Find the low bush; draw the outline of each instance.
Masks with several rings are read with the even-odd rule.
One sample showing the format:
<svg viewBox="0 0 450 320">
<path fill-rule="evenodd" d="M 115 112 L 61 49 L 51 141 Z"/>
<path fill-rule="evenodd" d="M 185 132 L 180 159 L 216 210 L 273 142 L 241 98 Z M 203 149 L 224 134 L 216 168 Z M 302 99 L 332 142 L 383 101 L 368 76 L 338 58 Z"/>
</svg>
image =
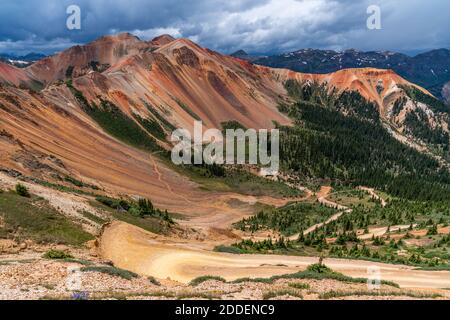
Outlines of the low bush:
<svg viewBox="0 0 450 320">
<path fill-rule="evenodd" d="M 23 185 L 19 183 L 15 186 L 15 190 L 17 194 L 23 197 L 29 197 L 31 196 L 27 188 Z"/>
<path fill-rule="evenodd" d="M 189 283 L 191 286 L 195 286 L 207 281 L 212 280 L 223 282 L 227 282 L 226 281 L 224 278 L 217 276 L 212 276 L 209 275 L 205 276 L 201 276 L 194 279 Z"/>
<path fill-rule="evenodd" d="M 296 290 L 288 288 L 287 289 L 283 289 L 270 291 L 263 293 L 263 300 L 266 300 L 282 296 L 286 296 L 287 295 L 292 297 L 296 297 L 302 299 L 303 299 L 303 295 L 297 290 Z"/>
<path fill-rule="evenodd" d="M 310 285 L 305 283 L 289 283 L 289 287 L 295 288 L 296 289 L 305 290 L 310 289 Z"/>
<path fill-rule="evenodd" d="M 241 278 L 233 281 L 232 283 L 254 282 L 267 283 L 272 283 L 280 279 L 316 279 L 314 280 L 330 279 L 344 282 L 359 283 L 367 283 L 367 278 L 353 278 L 340 273 L 334 271 L 323 265 L 315 264 L 308 267 L 307 270 L 291 274 L 279 275 L 273 276 L 269 278 Z M 382 280 L 381 283 L 387 285 L 394 287 L 399 288 L 399 285 L 393 282 L 389 281 Z"/>
<path fill-rule="evenodd" d="M 149 282 L 157 286 L 160 286 L 161 284 L 155 277 L 151 276 L 148 277 Z"/>
<path fill-rule="evenodd" d="M 214 251 L 218 252 L 229 253 L 236 254 L 240 254 L 242 253 L 240 249 L 236 247 L 232 246 L 219 245 L 214 248 Z"/>
<path fill-rule="evenodd" d="M 308 266 L 307 269 L 307 271 L 309 271 L 317 273 L 332 273 L 333 271 L 328 267 L 326 265 L 317 263 L 318 264 L 313 264 Z"/>
<path fill-rule="evenodd" d="M 442 297 L 441 295 L 437 294 L 430 294 L 418 292 L 406 291 L 386 291 L 370 290 L 348 291 L 336 291 L 332 290 L 327 292 L 326 292 L 319 295 L 319 299 L 329 299 L 341 297 L 354 296 L 403 296 L 422 299 L 428 298 L 432 299 Z"/>
<path fill-rule="evenodd" d="M 72 255 L 66 252 L 59 250 L 52 250 L 54 249 L 47 251 L 43 256 L 43 258 L 50 259 L 62 260 L 65 259 L 72 259 L 73 257 Z"/>
<path fill-rule="evenodd" d="M 130 280 L 139 276 L 136 273 L 126 270 L 118 268 L 111 266 L 89 266 L 79 269 L 83 272 L 98 272 L 114 276 L 117 276 L 127 280 Z"/>
</svg>

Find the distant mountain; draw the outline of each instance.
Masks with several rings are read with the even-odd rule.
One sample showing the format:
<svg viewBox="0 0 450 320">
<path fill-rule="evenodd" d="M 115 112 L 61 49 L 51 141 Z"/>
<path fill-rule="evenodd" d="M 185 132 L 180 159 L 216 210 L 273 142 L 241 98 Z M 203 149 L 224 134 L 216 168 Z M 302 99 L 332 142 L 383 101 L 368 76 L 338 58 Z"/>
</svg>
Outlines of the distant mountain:
<svg viewBox="0 0 450 320">
<path fill-rule="evenodd" d="M 443 98 L 447 92 L 442 90 L 446 83 L 450 82 L 450 50 L 446 49 L 439 49 L 420 54 L 413 57 L 400 53 L 388 51 L 376 51 L 364 52 L 351 49 L 341 52 L 329 50 L 304 49 L 293 52 L 250 60 L 254 63 L 271 67 L 290 69 L 297 72 L 318 73 L 329 73 L 348 68 L 355 68 L 370 67 L 382 69 L 391 69 L 406 79 L 423 87 L 439 98 Z"/>
<path fill-rule="evenodd" d="M 46 55 L 39 53 L 35 53 L 33 52 L 21 57 L 19 57 L 26 61 L 34 62 L 42 59 L 46 57 Z"/>
<path fill-rule="evenodd" d="M 264 56 L 260 56 L 252 55 L 248 54 L 246 51 L 242 50 L 239 50 L 231 54 L 231 56 L 237 58 L 248 61 L 253 62 L 253 61 L 265 58 Z"/>
<path fill-rule="evenodd" d="M 26 67 L 37 61 L 38 61 L 46 57 L 44 54 L 36 53 L 30 53 L 28 54 L 23 56 L 19 56 L 8 54 L 0 54 L 0 61 L 2 61 L 11 65 L 13 65 L 17 67 L 22 68 Z"/>
</svg>

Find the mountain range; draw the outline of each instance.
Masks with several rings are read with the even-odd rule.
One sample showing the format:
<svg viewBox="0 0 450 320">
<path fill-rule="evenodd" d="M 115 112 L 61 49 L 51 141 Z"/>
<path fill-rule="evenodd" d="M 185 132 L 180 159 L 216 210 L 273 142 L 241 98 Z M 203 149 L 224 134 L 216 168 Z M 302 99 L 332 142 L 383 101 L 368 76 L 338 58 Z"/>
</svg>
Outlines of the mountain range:
<svg viewBox="0 0 450 320">
<path fill-rule="evenodd" d="M 404 88 L 411 87 L 427 96 L 428 91 L 406 80 L 390 69 L 363 68 L 363 61 L 372 61 L 375 66 L 380 58 L 399 64 L 406 58 L 402 55 L 386 53 L 360 54 L 354 50 L 341 54 L 325 51 L 305 50 L 276 58 L 261 58 L 252 63 L 203 48 L 187 39 L 175 39 L 165 34 L 150 41 L 143 41 L 133 35 L 126 33 L 115 36 L 106 36 L 84 46 L 75 46 L 55 55 L 43 58 L 27 67 L 19 68 L 0 62 L 0 82 L 10 85 L 3 87 L 4 91 L 18 91 L 17 87 L 36 90 L 44 104 L 48 101 L 62 109 L 77 113 L 82 111 L 65 83 L 70 80 L 74 89 L 82 94 L 88 102 L 100 106 L 104 100 L 111 102 L 132 119 L 137 115 L 143 118 L 149 117 L 158 122 L 168 122 L 172 126 L 192 129 L 193 119 L 201 119 L 206 127 L 220 127 L 224 121 L 237 120 L 246 127 L 261 128 L 273 127 L 273 120 L 284 125 L 291 120 L 277 110 L 277 106 L 289 100 L 284 84 L 288 80 L 295 80 L 299 82 L 322 83 L 330 90 L 339 92 L 355 90 L 365 98 L 376 103 L 381 116 L 400 131 L 404 131 L 404 120 L 408 112 L 417 108 Z M 311 57 L 312 61 L 287 65 L 291 70 L 300 65 L 315 73 L 301 73 L 286 69 L 278 69 L 257 65 L 263 61 L 267 64 L 285 64 L 284 60 L 298 62 L 301 57 Z M 437 128 L 447 131 L 446 120 L 437 113 L 430 111 L 427 115 L 428 122 Z M 357 55 L 361 61 L 361 68 L 345 69 L 330 73 L 320 73 L 334 68 L 342 60 L 340 66 L 347 66 Z M 22 91 L 9 94 L 23 101 L 23 109 L 30 105 L 34 92 Z M 446 74 L 444 69 L 435 67 L 435 74 Z M 392 111 L 402 98 L 402 106 Z M 16 111 L 9 116 L 17 116 Z M 431 64 L 435 59 L 428 58 Z M 165 146 L 166 140 L 159 143 Z M 427 110 L 433 108 L 422 106 Z"/>
<path fill-rule="evenodd" d="M 276 68 L 286 68 L 297 72 L 318 73 L 329 73 L 348 68 L 359 68 L 368 67 L 386 69 L 391 69 L 406 79 L 423 87 L 430 91 L 435 96 L 450 102 L 450 97 L 449 93 L 450 85 L 450 50 L 446 49 L 438 49 L 419 54 L 413 57 L 398 52 L 384 51 L 373 51 L 365 52 L 352 49 L 339 52 L 331 50 L 307 49 L 303 49 L 297 51 L 269 56 L 252 56 L 241 50 L 231 55 L 233 56 L 253 62 L 253 63 Z"/>
<path fill-rule="evenodd" d="M 433 99 L 426 90 L 406 80 L 391 70 L 368 68 L 346 69 L 327 74 L 300 73 L 286 69 L 277 69 L 258 65 L 204 48 L 187 39 L 175 39 L 165 34 L 147 42 L 127 33 L 112 36 L 106 36 L 86 45 L 73 47 L 55 55 L 44 58 L 25 68 L 18 68 L 0 62 L 0 105 L 2 138 L 0 144 L 3 154 L 1 163 L 4 167 L 48 178 L 61 171 L 73 171 L 76 175 L 111 185 L 123 190 L 125 183 L 136 194 L 149 192 L 130 177 L 141 180 L 147 175 L 128 162 L 134 159 L 122 156 L 134 147 L 153 151 L 170 149 L 169 135 L 172 129 L 182 127 L 192 131 L 194 120 L 202 120 L 205 128 L 220 128 L 226 121 L 236 121 L 248 128 L 273 128 L 274 124 L 287 125 L 293 120 L 279 110 L 279 106 L 290 103 L 292 99 L 286 88 L 286 82 L 293 81 L 303 84 L 320 84 L 329 95 L 341 95 L 346 92 L 356 92 L 364 99 L 373 102 L 381 120 L 397 139 L 422 150 L 428 150 L 428 146 L 448 146 L 448 109 Z M 170 206 L 174 204 L 164 195 L 153 191 L 156 200 Z M 98 163 L 115 164 L 98 171 Z M 56 159 L 63 167 L 48 163 Z M 127 130 L 116 126 L 131 126 Z"/>
<path fill-rule="evenodd" d="M 406 79 L 390 68 L 365 67 L 344 69 L 328 73 L 304 72 L 265 66 L 244 59 L 226 55 L 200 46 L 191 40 L 163 35 L 146 42 L 129 33 L 101 37 L 87 44 L 75 46 L 21 68 L 0 61 L 0 253 L 8 245 L 7 261 L 2 270 L 16 267 L 14 255 L 36 250 L 31 257 L 37 261 L 24 263 L 2 281 L 13 279 L 19 284 L 5 285 L 10 295 L 23 288 L 23 279 L 40 274 L 37 290 L 21 290 L 30 297 L 48 297 L 48 292 L 60 295 L 60 285 L 42 291 L 42 283 L 49 283 L 66 268 L 64 263 L 78 263 L 87 277 L 102 272 L 99 282 L 105 283 L 108 275 L 123 278 L 117 285 L 137 292 L 136 280 L 160 292 L 188 282 L 197 290 L 195 278 L 211 280 L 207 275 L 220 276 L 220 285 L 230 285 L 229 281 L 249 277 L 268 277 L 267 290 L 280 286 L 272 280 L 312 264 L 306 272 L 286 277 L 289 281 L 307 276 L 316 281 L 328 281 L 324 287 L 335 289 L 358 283 L 365 289 L 368 281 L 349 277 L 366 274 L 368 260 L 377 262 L 391 281 L 401 281 L 401 285 L 428 288 L 448 288 L 448 271 L 415 270 L 420 267 L 449 269 L 449 258 L 438 246 L 448 242 L 450 179 L 450 108 L 426 89 Z M 213 128 L 223 130 L 231 127 L 279 130 L 280 172 L 266 176 L 259 165 L 176 165 L 171 161 L 170 152 L 175 143 L 170 136 L 177 127 L 194 131 L 194 122 L 201 120 L 204 129 Z M 347 276 L 340 275 L 321 263 L 319 256 L 330 262 Z M 68 283 L 64 272 L 60 280 L 51 283 Z M 198 297 L 182 294 L 170 297 Z M 36 264 L 42 264 L 42 269 L 33 269 Z"/>
<path fill-rule="evenodd" d="M 20 56 L 9 54 L 0 54 L 0 61 L 4 62 L 5 63 L 13 65 L 17 67 L 22 67 L 20 68 L 26 67 L 41 59 L 45 57 L 45 55 L 44 54 L 36 53 L 31 53 L 21 56 Z"/>
</svg>

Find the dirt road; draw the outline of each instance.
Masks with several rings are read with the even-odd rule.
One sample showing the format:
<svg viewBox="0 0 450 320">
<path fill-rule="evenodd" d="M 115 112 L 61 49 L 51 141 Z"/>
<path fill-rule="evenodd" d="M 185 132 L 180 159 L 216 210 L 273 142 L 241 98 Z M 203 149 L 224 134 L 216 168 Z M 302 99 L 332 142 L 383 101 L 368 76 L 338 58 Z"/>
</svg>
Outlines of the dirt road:
<svg viewBox="0 0 450 320">
<path fill-rule="evenodd" d="M 395 226 L 386 227 L 382 227 L 370 228 L 368 233 L 358 236 L 359 239 L 365 240 L 370 239 L 374 236 L 375 237 L 379 237 L 385 235 L 389 229 L 390 232 L 395 232 L 409 229 L 411 225 L 393 225 Z M 413 225 L 416 226 L 417 224 Z"/>
<path fill-rule="evenodd" d="M 326 198 L 331 192 L 332 188 L 328 186 L 322 186 L 320 190 L 317 194 L 317 198 L 320 203 L 328 207 L 335 208 L 339 211 L 324 222 L 316 224 L 310 227 L 303 232 L 304 235 L 306 235 L 314 231 L 314 230 L 340 218 L 343 214 L 351 212 L 353 210 L 345 206 L 341 205 L 329 200 Z M 289 237 L 290 240 L 297 240 L 300 234 L 296 234 Z"/>
<path fill-rule="evenodd" d="M 217 275 L 229 280 L 245 277 L 266 277 L 294 272 L 305 269 L 309 265 L 318 261 L 317 257 L 307 257 L 268 255 L 236 255 L 205 250 L 215 245 L 214 239 L 201 240 L 169 238 L 147 232 L 139 228 L 121 222 L 115 221 L 105 228 L 100 240 L 99 249 L 101 257 L 112 261 L 116 266 L 142 274 L 163 279 L 169 278 L 181 282 L 186 283 L 199 276 L 208 275 Z M 326 259 L 325 263 L 333 269 L 346 275 L 356 277 L 367 277 L 368 266 L 379 266 L 382 279 L 396 282 L 403 287 L 418 288 L 450 288 L 450 271 L 420 271 L 407 266 L 386 264 L 357 260 L 333 259 Z M 227 203 L 230 199 L 236 199 L 242 202 L 252 203 L 263 200 L 278 204 L 287 200 L 281 199 L 275 199 L 268 197 L 264 199 L 246 196 L 228 194 L 217 200 L 216 197 L 213 205 L 216 209 L 213 213 L 194 216 L 183 224 L 198 228 L 229 228 L 230 223 L 243 216 L 242 209 L 234 212 Z M 331 191 L 331 187 L 323 187 L 317 195 L 319 201 L 325 205 L 342 210 L 322 224 L 335 220 L 352 209 L 337 204 L 325 198 Z M 310 227 L 309 233 L 320 225 Z M 222 202 L 224 206 L 218 211 Z"/>
<path fill-rule="evenodd" d="M 142 230 L 136 227 L 120 222 L 114 222 L 104 231 L 99 247 L 102 257 L 110 260 L 117 266 L 142 274 L 164 279 L 168 278 L 186 283 L 196 277 L 206 275 L 214 275 L 221 276 L 228 280 L 244 277 L 268 277 L 273 275 L 291 273 L 304 269 L 309 265 L 318 261 L 316 257 L 301 257 L 270 255 L 237 255 L 190 249 L 173 242 L 174 241 Z M 356 260 L 326 259 L 325 263 L 334 270 L 353 277 L 367 277 L 367 267 L 372 266 L 380 267 L 381 279 L 395 281 L 403 287 L 426 288 L 450 288 L 450 271 L 420 271 L 406 266 L 385 264 Z"/>
<path fill-rule="evenodd" d="M 166 188 L 167 192 L 171 197 L 185 202 L 187 208 L 184 212 L 189 212 L 186 216 L 189 218 L 181 221 L 180 224 L 187 227 L 204 229 L 211 228 L 219 228 L 223 229 L 228 228 L 235 222 L 254 214 L 253 206 L 258 203 L 279 207 L 285 205 L 290 202 L 303 201 L 309 198 L 312 194 L 309 190 L 305 190 L 305 196 L 288 198 L 276 198 L 268 196 L 256 196 L 246 195 L 230 192 L 215 192 L 203 193 L 201 198 L 187 198 L 184 193 L 175 191 L 163 172 L 164 167 L 160 163 L 154 156 L 151 156 L 153 171 L 156 174 L 158 182 Z M 231 202 L 240 202 L 240 208 L 232 208 Z"/>
<path fill-rule="evenodd" d="M 361 186 L 357 188 L 368 193 L 372 198 L 380 201 L 382 207 L 385 207 L 387 204 L 387 202 L 377 194 L 373 188 L 370 188 Z"/>
</svg>

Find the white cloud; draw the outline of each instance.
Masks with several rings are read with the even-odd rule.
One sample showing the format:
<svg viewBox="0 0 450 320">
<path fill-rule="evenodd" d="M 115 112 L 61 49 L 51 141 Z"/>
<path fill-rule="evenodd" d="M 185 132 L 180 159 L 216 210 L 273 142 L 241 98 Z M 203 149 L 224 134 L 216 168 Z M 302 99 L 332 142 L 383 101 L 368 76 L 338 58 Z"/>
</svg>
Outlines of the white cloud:
<svg viewBox="0 0 450 320">
<path fill-rule="evenodd" d="M 51 52 L 56 46 L 58 51 L 64 45 L 71 43 L 85 43 L 105 34 L 115 31 L 120 32 L 129 31 L 144 39 L 149 39 L 162 33 L 167 33 L 177 37 L 187 37 L 207 47 L 224 52 L 229 52 L 239 49 L 244 49 L 250 52 L 276 52 L 300 49 L 306 47 L 344 49 L 352 47 L 363 50 L 379 50 L 414 49 L 450 46 L 450 20 L 447 13 L 450 9 L 450 1 L 438 0 L 410 0 L 406 1 L 390 0 L 197 0 L 190 1 L 172 0 L 76 0 L 82 11 L 82 30 L 78 32 L 68 31 L 65 25 L 66 16 L 65 9 L 74 0 L 42 0 L 38 1 L 20 0 L 2 0 L 2 8 L 0 12 L 0 40 L 3 44 L 0 50 L 27 50 L 28 44 L 32 49 L 42 47 L 44 52 Z M 366 29 L 367 7 L 372 4 L 379 4 L 382 12 L 382 30 L 370 30 Z M 64 38 L 60 45 L 54 42 Z"/>
<path fill-rule="evenodd" d="M 170 35 L 175 38 L 183 37 L 182 36 L 179 29 L 175 28 L 151 28 L 153 29 L 141 30 L 137 29 L 129 32 L 143 40 L 150 40 L 160 35 L 166 34 Z"/>
<path fill-rule="evenodd" d="M 55 53 L 78 44 L 73 42 L 69 39 L 61 38 L 56 38 L 49 41 L 35 38 L 37 37 L 31 37 L 30 39 L 14 41 L 10 40 L 0 41 L 0 53 L 11 53 L 19 55 L 23 55 L 27 54 L 31 52 L 39 53 L 44 52 L 50 52 Z"/>
</svg>

